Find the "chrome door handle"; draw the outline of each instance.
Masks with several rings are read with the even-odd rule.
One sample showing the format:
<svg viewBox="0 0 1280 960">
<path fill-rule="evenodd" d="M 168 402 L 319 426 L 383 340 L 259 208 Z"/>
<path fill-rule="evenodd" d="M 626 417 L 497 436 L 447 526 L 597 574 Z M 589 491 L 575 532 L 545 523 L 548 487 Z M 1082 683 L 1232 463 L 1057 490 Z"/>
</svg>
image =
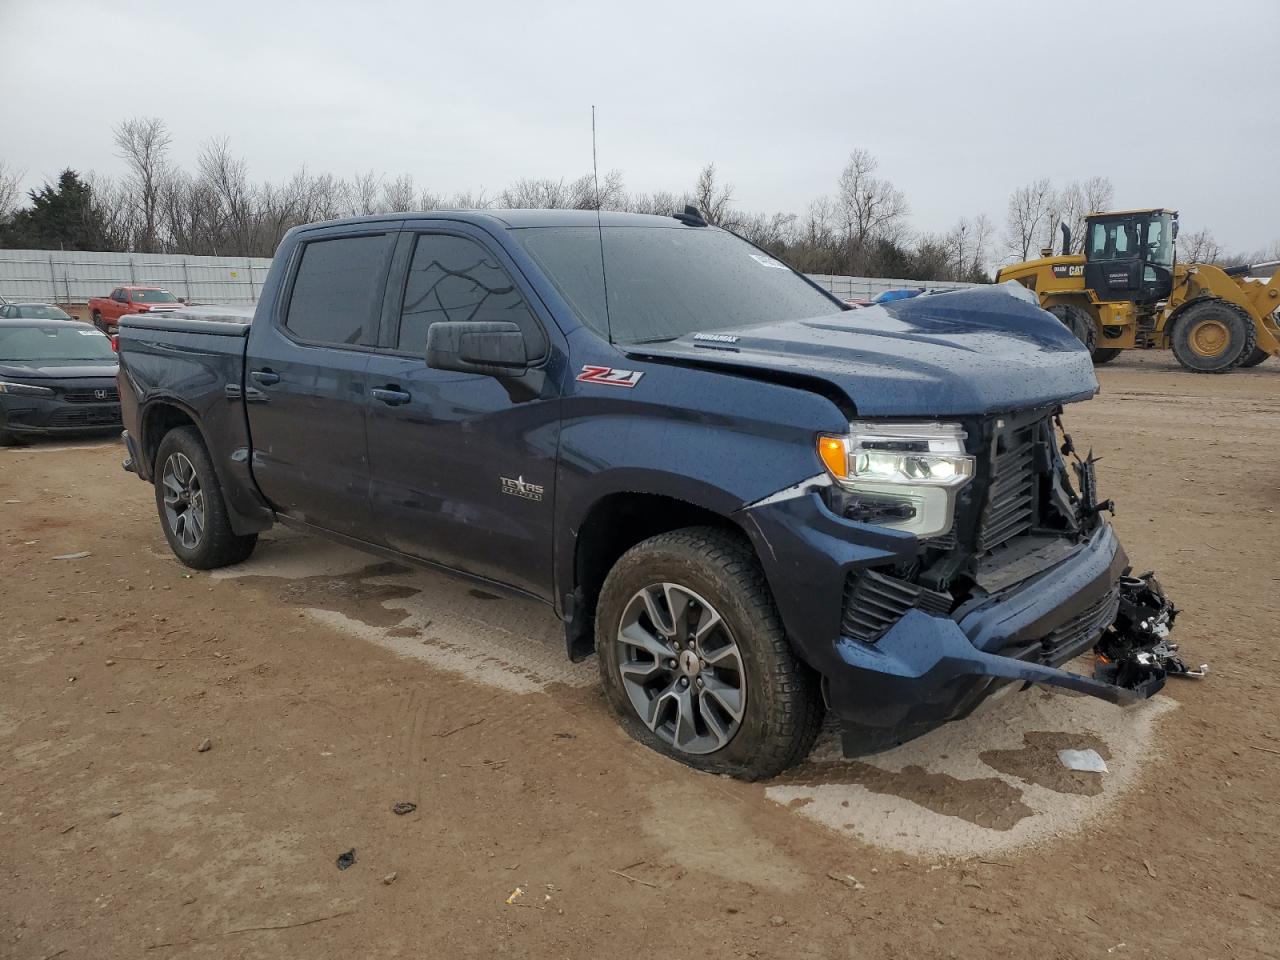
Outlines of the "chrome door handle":
<svg viewBox="0 0 1280 960">
<path fill-rule="evenodd" d="M 385 388 L 373 388 L 371 391 L 372 396 L 385 404 L 392 406 L 402 405 L 411 401 L 411 394 L 406 391 L 391 387 Z"/>
</svg>

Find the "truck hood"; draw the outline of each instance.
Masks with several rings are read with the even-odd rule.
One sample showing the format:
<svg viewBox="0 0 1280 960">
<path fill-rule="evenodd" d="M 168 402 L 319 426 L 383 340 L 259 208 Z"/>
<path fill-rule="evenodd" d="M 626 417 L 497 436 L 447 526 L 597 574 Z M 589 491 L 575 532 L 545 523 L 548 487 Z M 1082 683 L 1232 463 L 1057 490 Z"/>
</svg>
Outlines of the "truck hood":
<svg viewBox="0 0 1280 960">
<path fill-rule="evenodd" d="M 115 361 L 55 360 L 43 361 L 0 361 L 0 379 L 32 380 L 45 379 L 79 379 L 100 377 L 106 379 L 114 379 L 119 367 Z"/>
<path fill-rule="evenodd" d="M 744 375 L 781 374 L 825 381 L 847 395 L 861 417 L 966 415 L 1005 412 L 1079 400 L 1093 396 L 1099 389 L 1088 352 L 1060 321 L 1024 298 L 1024 289 L 1001 285 L 898 301 L 827 316 L 689 335 L 675 340 L 627 347 L 628 354 L 655 360 L 726 369 Z"/>
</svg>

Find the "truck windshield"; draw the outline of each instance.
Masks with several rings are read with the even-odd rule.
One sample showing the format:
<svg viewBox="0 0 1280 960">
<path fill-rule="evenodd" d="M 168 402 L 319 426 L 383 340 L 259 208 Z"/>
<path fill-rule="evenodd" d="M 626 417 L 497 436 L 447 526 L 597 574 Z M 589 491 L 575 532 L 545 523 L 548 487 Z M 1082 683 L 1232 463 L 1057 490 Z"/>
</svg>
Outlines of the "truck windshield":
<svg viewBox="0 0 1280 960">
<path fill-rule="evenodd" d="M 90 361 L 113 360 L 115 356 L 107 336 L 87 325 L 77 324 L 20 326 L 16 325 L 0 325 L 0 363 L 64 360 L 79 360 Z"/>
<path fill-rule="evenodd" d="M 132 299 L 134 302 L 153 303 L 174 303 L 179 302 L 169 291 L 149 289 L 142 289 L 132 291 Z"/>
<path fill-rule="evenodd" d="M 620 342 L 641 342 L 671 339 L 696 332 L 840 313 L 844 308 L 790 269 L 739 238 L 715 228 L 673 227 L 604 227 L 602 237 L 595 227 L 536 227 L 511 231 L 540 265 L 584 323 L 598 332 Z M 601 240 L 607 272 L 608 324 L 606 319 Z"/>
</svg>

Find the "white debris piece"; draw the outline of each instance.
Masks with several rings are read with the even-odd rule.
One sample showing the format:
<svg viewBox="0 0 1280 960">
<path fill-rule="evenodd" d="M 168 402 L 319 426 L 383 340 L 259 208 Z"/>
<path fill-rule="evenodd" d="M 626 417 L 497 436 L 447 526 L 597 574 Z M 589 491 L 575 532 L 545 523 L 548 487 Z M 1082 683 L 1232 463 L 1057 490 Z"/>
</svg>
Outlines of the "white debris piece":
<svg viewBox="0 0 1280 960">
<path fill-rule="evenodd" d="M 1095 749 L 1078 750 L 1070 749 L 1064 749 L 1059 751 L 1058 755 L 1064 766 L 1071 770 L 1078 771 L 1105 773 L 1109 771 L 1106 762 Z"/>
</svg>

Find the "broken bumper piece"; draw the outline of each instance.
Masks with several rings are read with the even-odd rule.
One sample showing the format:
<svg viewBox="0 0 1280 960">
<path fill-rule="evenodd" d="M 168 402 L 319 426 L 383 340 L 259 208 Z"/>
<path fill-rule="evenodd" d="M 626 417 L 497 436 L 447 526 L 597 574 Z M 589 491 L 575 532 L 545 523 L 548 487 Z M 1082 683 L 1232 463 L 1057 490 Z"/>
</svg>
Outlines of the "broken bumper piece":
<svg viewBox="0 0 1280 960">
<path fill-rule="evenodd" d="M 844 752 L 850 757 L 896 746 L 946 722 L 964 717 L 998 688 L 1013 682 L 1058 687 L 1126 706 L 1155 695 L 1168 675 L 1187 673 L 1168 641 L 1168 629 L 1177 613 L 1152 576 L 1128 578 L 1127 560 L 1109 525 L 1103 525 L 1075 557 L 956 619 L 912 608 L 874 644 L 843 637 L 836 646 L 846 669 L 827 674 L 827 700 L 842 722 Z M 1063 669 L 1061 665 L 1096 647 L 1099 665 L 1091 677 Z M 1041 638 L 1062 636 L 1065 630 L 1070 638 L 1059 644 Z"/>
</svg>

